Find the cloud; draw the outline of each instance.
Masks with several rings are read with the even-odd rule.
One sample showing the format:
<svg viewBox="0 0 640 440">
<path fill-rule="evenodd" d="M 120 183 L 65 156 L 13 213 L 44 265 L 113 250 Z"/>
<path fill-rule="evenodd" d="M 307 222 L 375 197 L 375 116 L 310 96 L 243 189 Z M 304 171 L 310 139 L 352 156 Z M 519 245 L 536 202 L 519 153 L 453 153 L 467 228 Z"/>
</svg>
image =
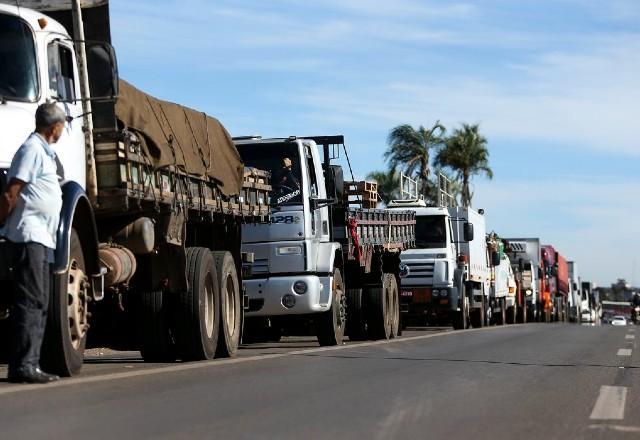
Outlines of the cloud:
<svg viewBox="0 0 640 440">
<path fill-rule="evenodd" d="M 543 242 L 554 245 L 567 259 L 576 261 L 579 265 L 583 279 L 596 281 L 601 285 L 606 285 L 621 276 L 630 280 L 632 275 L 631 264 L 637 257 L 637 250 L 640 246 L 640 236 L 634 233 L 640 213 L 640 205 L 633 201 L 640 199 L 640 188 L 637 181 L 607 182 L 596 179 L 576 178 L 554 181 L 543 179 L 526 181 L 498 179 L 492 182 L 478 181 L 473 206 L 484 208 L 487 216 L 487 227 L 494 230 L 504 237 L 523 236 L 540 237 Z"/>
<path fill-rule="evenodd" d="M 374 86 L 365 83 L 359 87 L 322 90 L 312 87 L 301 94 L 307 105 L 318 113 L 327 113 L 332 118 L 345 118 L 374 126 L 383 123 L 389 126 L 402 122 L 420 123 L 440 119 L 449 125 L 464 121 L 480 121 L 489 138 L 518 139 L 549 141 L 575 149 L 576 147 L 634 155 L 640 154 L 640 146 L 635 132 L 639 116 L 640 85 L 640 35 L 627 35 L 620 38 L 603 41 L 583 53 L 551 51 L 534 58 L 526 63 L 508 64 L 495 68 L 501 71 L 499 75 L 451 75 L 444 78 L 437 73 L 427 73 L 419 80 L 388 82 Z"/>
</svg>

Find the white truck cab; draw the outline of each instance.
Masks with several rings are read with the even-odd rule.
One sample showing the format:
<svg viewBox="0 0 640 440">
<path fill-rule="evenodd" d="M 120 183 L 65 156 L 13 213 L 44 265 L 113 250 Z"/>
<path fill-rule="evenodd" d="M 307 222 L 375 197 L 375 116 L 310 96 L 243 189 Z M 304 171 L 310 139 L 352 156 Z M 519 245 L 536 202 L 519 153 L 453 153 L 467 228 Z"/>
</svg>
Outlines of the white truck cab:
<svg viewBox="0 0 640 440">
<path fill-rule="evenodd" d="M 402 279 L 401 295 L 404 313 L 410 318 L 431 319 L 436 318 L 440 323 L 452 318 L 455 328 L 465 328 L 470 324 L 481 327 L 490 317 L 489 301 L 490 283 L 490 276 L 485 238 L 485 219 L 482 211 L 476 211 L 470 208 L 452 207 L 429 207 L 421 200 L 394 200 L 389 203 L 389 209 L 412 209 L 416 214 L 416 248 L 407 250 L 402 253 L 400 275 Z"/>
<path fill-rule="evenodd" d="M 0 65 L 0 131 L 3 137 L 3 144 L 0 150 L 0 168 L 3 178 L 17 149 L 35 129 L 34 115 L 38 105 L 48 101 L 55 101 L 73 120 L 68 123 L 61 138 L 53 147 L 63 167 L 64 180 L 76 182 L 84 189 L 86 168 L 85 136 L 83 130 L 81 96 L 75 50 L 70 37 L 62 25 L 41 13 L 33 10 L 0 3 L 0 59 L 4 61 Z"/>
<path fill-rule="evenodd" d="M 273 185 L 271 220 L 269 224 L 252 224 L 243 226 L 243 252 L 253 252 L 255 258 L 252 268 L 252 278 L 245 281 L 246 294 L 248 295 L 249 306 L 246 317 L 292 315 L 324 312 L 331 308 L 331 287 L 335 254 L 341 247 L 330 239 L 329 206 L 314 208 L 312 200 L 327 200 L 326 188 L 318 148 L 313 140 L 295 138 L 267 139 L 248 139 L 236 140 L 236 146 L 246 164 L 271 172 Z"/>
</svg>

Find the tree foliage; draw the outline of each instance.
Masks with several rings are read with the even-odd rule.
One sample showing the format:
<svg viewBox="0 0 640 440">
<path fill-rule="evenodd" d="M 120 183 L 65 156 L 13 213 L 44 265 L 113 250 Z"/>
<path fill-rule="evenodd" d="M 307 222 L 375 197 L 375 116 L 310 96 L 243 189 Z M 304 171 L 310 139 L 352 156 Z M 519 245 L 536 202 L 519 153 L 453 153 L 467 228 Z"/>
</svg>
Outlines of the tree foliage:
<svg viewBox="0 0 640 440">
<path fill-rule="evenodd" d="M 430 153 L 444 143 L 445 128 L 438 120 L 430 129 L 420 126 L 416 129 L 408 124 L 398 125 L 390 131 L 387 139 L 388 149 L 383 156 L 389 163 L 389 170 L 399 170 L 418 181 L 420 193 L 427 198 L 429 194 Z"/>
<path fill-rule="evenodd" d="M 473 195 L 471 188 L 471 182 L 474 176 L 482 174 L 486 175 L 489 179 L 493 179 L 493 172 L 489 166 L 489 153 L 487 147 L 487 139 L 479 133 L 479 124 L 468 124 L 464 123 L 460 128 L 454 130 L 452 134 L 446 140 L 443 148 L 439 150 L 435 158 L 434 162 L 436 166 L 446 167 L 452 170 L 456 175 L 457 179 L 461 185 L 460 190 L 461 204 L 466 207 L 471 206 Z"/>
</svg>

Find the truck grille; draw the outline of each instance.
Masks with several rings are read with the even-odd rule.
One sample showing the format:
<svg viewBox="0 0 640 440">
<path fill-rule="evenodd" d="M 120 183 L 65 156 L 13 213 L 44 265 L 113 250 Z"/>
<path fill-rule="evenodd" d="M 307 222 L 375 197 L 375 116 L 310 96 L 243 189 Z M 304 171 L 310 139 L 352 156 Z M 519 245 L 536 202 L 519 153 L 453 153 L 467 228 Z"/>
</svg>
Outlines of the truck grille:
<svg viewBox="0 0 640 440">
<path fill-rule="evenodd" d="M 269 262 L 268 258 L 264 258 L 262 259 L 254 259 L 254 261 L 252 265 L 252 277 L 255 277 L 261 275 L 265 275 L 269 273 Z"/>
<path fill-rule="evenodd" d="M 419 262 L 415 262 L 405 261 L 405 264 L 409 267 L 410 271 L 407 278 L 432 278 L 434 273 L 434 269 L 435 263 Z"/>
</svg>

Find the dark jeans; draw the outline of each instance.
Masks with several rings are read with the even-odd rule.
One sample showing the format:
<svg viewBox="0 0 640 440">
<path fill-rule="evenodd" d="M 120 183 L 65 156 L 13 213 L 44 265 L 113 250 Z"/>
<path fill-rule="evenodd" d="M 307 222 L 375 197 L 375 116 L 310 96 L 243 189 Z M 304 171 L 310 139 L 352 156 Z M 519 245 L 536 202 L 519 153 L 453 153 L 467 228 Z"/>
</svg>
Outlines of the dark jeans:
<svg viewBox="0 0 640 440">
<path fill-rule="evenodd" d="M 49 249 L 38 243 L 10 243 L 12 257 L 13 277 L 13 306 L 11 310 L 11 323 L 12 327 L 11 346 L 9 361 L 9 370 L 10 374 L 28 366 L 39 367 L 40 353 L 45 327 L 49 299 L 50 275 Z"/>
</svg>

